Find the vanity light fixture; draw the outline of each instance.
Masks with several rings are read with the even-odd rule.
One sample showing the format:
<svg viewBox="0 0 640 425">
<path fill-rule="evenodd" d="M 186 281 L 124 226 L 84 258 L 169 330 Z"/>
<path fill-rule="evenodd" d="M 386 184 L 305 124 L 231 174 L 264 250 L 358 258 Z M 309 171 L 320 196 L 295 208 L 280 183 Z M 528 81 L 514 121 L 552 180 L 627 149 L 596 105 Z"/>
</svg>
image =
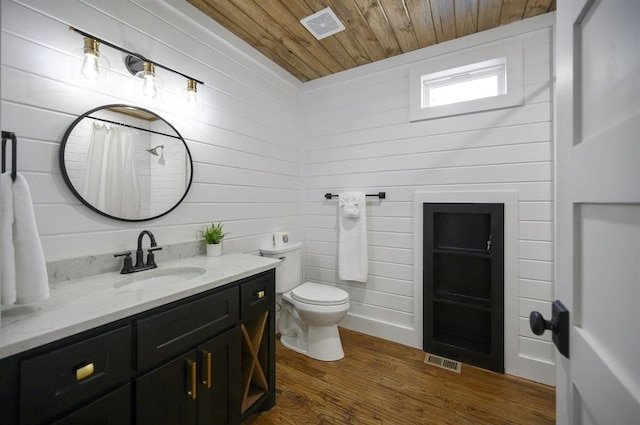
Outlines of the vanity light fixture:
<svg viewBox="0 0 640 425">
<path fill-rule="evenodd" d="M 156 65 L 152 62 L 133 55 L 127 55 L 124 60 L 125 66 L 130 73 L 135 77 L 135 92 L 136 96 L 140 96 L 143 100 L 152 101 L 158 103 L 160 102 L 162 96 L 163 86 L 162 80 L 156 75 Z"/>
<path fill-rule="evenodd" d="M 90 80 L 96 80 L 100 78 L 100 73 L 98 61 L 99 55 L 99 44 L 96 40 L 89 38 L 85 38 L 83 52 L 84 56 L 81 68 L 81 74 L 86 78 Z"/>
<path fill-rule="evenodd" d="M 110 68 L 110 64 L 106 57 L 101 54 L 99 48 L 100 44 L 97 39 L 90 37 L 84 37 L 84 47 L 74 51 L 73 55 L 80 65 L 79 72 L 83 80 L 90 84 L 94 84 L 100 79 L 107 79 Z"/>
<path fill-rule="evenodd" d="M 193 80 L 188 80 L 186 89 L 184 94 L 185 104 L 186 109 L 191 112 L 195 112 L 202 109 L 202 100 L 201 96 L 197 93 L 197 81 Z"/>
<path fill-rule="evenodd" d="M 157 77 L 155 73 L 155 63 L 145 61 L 143 64 L 143 69 L 135 74 L 136 82 L 137 92 L 146 98 L 153 99 L 157 98 L 162 91 L 162 80 Z"/>
<path fill-rule="evenodd" d="M 96 80 L 101 77 L 103 69 L 109 70 L 109 62 L 99 53 L 99 44 L 105 45 L 126 54 L 125 66 L 136 78 L 137 92 L 150 99 L 158 99 L 161 95 L 163 86 L 162 81 L 156 74 L 156 68 L 160 68 L 182 76 L 187 80 L 187 89 L 184 95 L 188 110 L 195 111 L 203 108 L 202 98 L 197 92 L 197 84 L 205 85 L 203 82 L 136 53 L 129 51 L 71 26 L 69 30 L 80 34 L 85 37 L 84 48 L 80 49 L 83 54 L 83 64 L 80 72 L 86 78 Z M 101 60 L 105 62 L 106 67 L 102 65 Z M 197 105 L 192 108 L 192 104 Z"/>
</svg>

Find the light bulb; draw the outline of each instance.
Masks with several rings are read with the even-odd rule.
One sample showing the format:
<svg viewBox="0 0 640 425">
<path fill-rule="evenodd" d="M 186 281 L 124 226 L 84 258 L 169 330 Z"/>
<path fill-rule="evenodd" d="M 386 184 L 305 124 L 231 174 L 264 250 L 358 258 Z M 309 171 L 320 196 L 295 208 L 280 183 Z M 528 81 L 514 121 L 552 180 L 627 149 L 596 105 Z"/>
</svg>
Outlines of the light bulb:
<svg viewBox="0 0 640 425">
<path fill-rule="evenodd" d="M 104 87 L 108 84 L 110 72 L 110 65 L 107 57 L 100 53 L 98 40 L 90 37 L 85 37 L 83 47 L 73 50 L 70 63 L 70 77 L 74 82 L 92 87 L 98 84 Z"/>
<path fill-rule="evenodd" d="M 198 108 L 197 97 L 197 93 L 190 90 L 187 94 L 186 107 L 188 111 L 193 112 L 197 110 Z"/>
<path fill-rule="evenodd" d="M 100 72 L 98 64 L 98 60 L 97 56 L 93 54 L 85 53 L 83 61 L 81 68 L 81 73 L 86 79 L 94 81 L 100 79 Z"/>
<path fill-rule="evenodd" d="M 143 94 L 145 97 L 154 98 L 157 96 L 157 90 L 154 77 L 155 76 L 146 74 L 143 78 L 144 78 L 143 86 L 142 90 Z"/>
<path fill-rule="evenodd" d="M 192 80 L 188 80 L 187 84 L 186 97 L 186 109 L 190 112 L 194 112 L 198 110 L 198 95 L 197 90 L 196 81 Z"/>
<path fill-rule="evenodd" d="M 97 81 L 100 77 L 100 71 L 98 62 L 99 50 L 99 44 L 96 40 L 89 38 L 84 38 L 84 54 L 83 61 L 81 67 L 81 74 L 87 79 L 93 81 Z"/>
<path fill-rule="evenodd" d="M 155 77 L 155 65 L 150 62 L 143 62 L 143 70 L 138 72 L 135 76 L 138 83 L 138 92 L 147 99 L 154 99 L 159 96 L 161 88 L 161 81 Z"/>
</svg>

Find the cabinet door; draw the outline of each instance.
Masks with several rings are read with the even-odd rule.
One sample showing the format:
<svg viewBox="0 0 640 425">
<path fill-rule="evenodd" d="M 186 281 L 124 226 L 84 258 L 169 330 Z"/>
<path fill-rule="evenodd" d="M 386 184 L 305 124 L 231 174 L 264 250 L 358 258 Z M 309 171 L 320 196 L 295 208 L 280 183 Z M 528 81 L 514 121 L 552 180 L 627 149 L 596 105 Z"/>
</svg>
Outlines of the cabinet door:
<svg viewBox="0 0 640 425">
<path fill-rule="evenodd" d="M 126 386 L 94 402 L 61 420 L 54 423 L 54 425 L 131 425 L 131 389 L 130 384 Z"/>
<path fill-rule="evenodd" d="M 275 404 L 275 273 L 273 270 L 242 283 L 240 291 L 241 297 L 241 320 L 242 342 L 241 346 L 242 370 L 242 405 L 241 410 L 245 417 L 256 412 L 271 409 Z"/>
<path fill-rule="evenodd" d="M 239 327 L 236 327 L 198 347 L 199 382 L 198 387 L 198 424 L 205 425 L 220 425 L 237 424 L 240 420 L 240 383 L 241 379 L 240 364 L 240 352 L 241 336 Z"/>
<path fill-rule="evenodd" d="M 137 379 L 136 384 L 136 425 L 196 425 L 197 413 L 197 374 L 196 351 L 194 350 L 160 367 Z"/>
</svg>

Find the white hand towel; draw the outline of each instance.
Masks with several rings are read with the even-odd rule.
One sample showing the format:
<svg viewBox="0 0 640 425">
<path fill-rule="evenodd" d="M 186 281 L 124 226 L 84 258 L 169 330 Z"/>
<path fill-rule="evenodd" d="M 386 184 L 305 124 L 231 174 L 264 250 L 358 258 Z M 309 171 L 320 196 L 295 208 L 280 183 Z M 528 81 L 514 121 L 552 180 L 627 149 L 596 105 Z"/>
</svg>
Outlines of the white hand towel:
<svg viewBox="0 0 640 425">
<path fill-rule="evenodd" d="M 359 217 L 359 205 L 360 197 L 361 193 L 357 192 L 347 192 L 339 194 L 339 208 L 341 208 L 341 216 L 346 217 Z"/>
<path fill-rule="evenodd" d="M 361 282 L 366 282 L 368 274 L 368 263 L 366 223 L 366 213 L 365 194 L 358 192 L 339 193 L 338 214 L 339 229 L 338 250 L 338 274 L 340 279 Z"/>
<path fill-rule="evenodd" d="M 13 183 L 10 173 L 0 174 L 0 304 L 13 304 L 16 300 L 16 289 L 15 260 L 12 229 L 13 223 Z"/>
<path fill-rule="evenodd" d="M 15 251 L 16 291 L 16 303 L 32 303 L 48 298 L 49 294 L 49 285 L 44 255 L 36 224 L 31 196 L 26 179 L 19 172 L 13 185 L 14 218 L 13 223 L 13 240 Z"/>
</svg>

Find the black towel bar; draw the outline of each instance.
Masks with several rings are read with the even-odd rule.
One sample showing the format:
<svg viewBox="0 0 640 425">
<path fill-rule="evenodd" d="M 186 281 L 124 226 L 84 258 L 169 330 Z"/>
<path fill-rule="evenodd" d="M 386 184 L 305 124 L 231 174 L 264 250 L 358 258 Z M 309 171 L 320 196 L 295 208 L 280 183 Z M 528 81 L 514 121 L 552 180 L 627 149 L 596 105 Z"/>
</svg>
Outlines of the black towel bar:
<svg viewBox="0 0 640 425">
<path fill-rule="evenodd" d="M 380 199 L 386 199 L 386 192 L 379 192 L 375 194 L 366 194 L 367 197 L 377 197 Z M 325 193 L 324 197 L 327 199 L 331 199 L 339 196 L 338 194 L 326 193 Z"/>
<path fill-rule="evenodd" d="M 1 166 L 1 171 L 2 173 L 6 172 L 6 149 L 7 141 L 10 140 L 12 141 L 11 152 L 12 150 L 12 168 L 11 175 L 12 181 L 16 181 L 17 165 L 17 138 L 13 132 L 2 131 L 2 143 Z"/>
</svg>

